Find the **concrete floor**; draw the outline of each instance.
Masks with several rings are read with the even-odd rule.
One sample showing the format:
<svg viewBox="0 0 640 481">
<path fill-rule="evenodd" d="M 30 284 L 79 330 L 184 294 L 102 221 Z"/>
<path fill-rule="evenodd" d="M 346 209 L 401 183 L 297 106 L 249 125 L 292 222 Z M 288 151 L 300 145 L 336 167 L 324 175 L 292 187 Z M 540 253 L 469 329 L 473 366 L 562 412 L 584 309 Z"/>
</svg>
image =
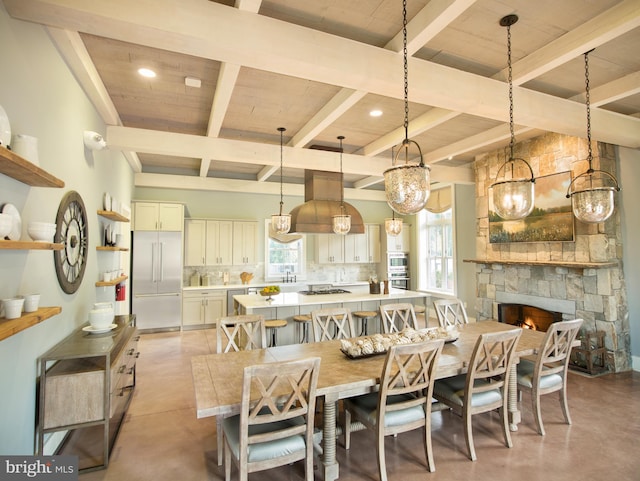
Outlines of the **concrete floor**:
<svg viewBox="0 0 640 481">
<path fill-rule="evenodd" d="M 523 396 L 523 421 L 518 431 L 512 434 L 514 447 L 509 449 L 504 446 L 496 413 L 474 415 L 474 437 L 478 460 L 474 463 L 467 458 L 461 419 L 450 412 L 434 413 L 432 432 L 436 472 L 427 473 L 420 431 L 415 431 L 386 439 L 388 477 L 390 481 L 439 480 L 466 480 L 470 479 L 500 481 L 567 480 L 640 480 L 640 372 L 629 372 L 590 378 L 573 372 L 569 377 L 569 399 L 573 425 L 564 424 L 559 404 L 553 394 L 543 398 L 543 417 L 547 433 L 544 437 L 536 434 L 528 394 Z M 216 452 L 215 418 L 197 419 L 190 367 L 191 356 L 215 352 L 215 330 L 208 330 L 147 334 L 141 336 L 136 391 L 113 451 L 108 469 L 79 475 L 81 481 L 163 481 L 224 480 L 224 469 L 217 465 Z M 342 481 L 378 479 L 374 437 L 368 430 L 353 433 L 351 449 L 347 452 L 340 439 L 337 453 Z M 249 475 L 250 480 L 282 481 L 303 479 L 302 465 L 298 464 Z M 231 479 L 237 479 L 235 468 Z"/>
</svg>

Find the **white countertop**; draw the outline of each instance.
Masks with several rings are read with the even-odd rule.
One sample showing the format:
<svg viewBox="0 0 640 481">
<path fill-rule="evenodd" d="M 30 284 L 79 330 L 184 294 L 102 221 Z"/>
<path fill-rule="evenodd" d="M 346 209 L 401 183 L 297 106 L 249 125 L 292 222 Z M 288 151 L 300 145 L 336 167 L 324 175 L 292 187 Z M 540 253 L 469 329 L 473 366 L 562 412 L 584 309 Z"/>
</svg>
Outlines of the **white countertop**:
<svg viewBox="0 0 640 481">
<path fill-rule="evenodd" d="M 195 286 L 183 285 L 183 291 L 212 290 L 223 290 L 249 288 L 259 289 L 268 285 L 278 285 L 287 288 L 294 288 L 297 290 L 307 290 L 309 285 L 330 285 L 335 287 L 356 286 L 367 286 L 370 284 L 365 281 L 324 282 L 320 281 L 317 282 L 306 281 L 302 282 L 293 283 L 265 282 L 259 282 L 248 284 L 219 284 L 204 286 Z"/>
<path fill-rule="evenodd" d="M 350 293 L 334 294 L 310 295 L 304 295 L 296 293 L 281 293 L 274 296 L 272 301 L 267 301 L 267 298 L 257 294 L 239 295 L 235 295 L 234 300 L 238 302 L 244 308 L 247 313 L 251 313 L 254 309 L 286 307 L 318 305 L 321 304 L 338 304 L 350 302 L 375 301 L 382 301 L 393 300 L 398 302 L 409 301 L 410 299 L 423 298 L 427 297 L 427 293 L 397 289 L 391 289 L 389 294 Z"/>
</svg>

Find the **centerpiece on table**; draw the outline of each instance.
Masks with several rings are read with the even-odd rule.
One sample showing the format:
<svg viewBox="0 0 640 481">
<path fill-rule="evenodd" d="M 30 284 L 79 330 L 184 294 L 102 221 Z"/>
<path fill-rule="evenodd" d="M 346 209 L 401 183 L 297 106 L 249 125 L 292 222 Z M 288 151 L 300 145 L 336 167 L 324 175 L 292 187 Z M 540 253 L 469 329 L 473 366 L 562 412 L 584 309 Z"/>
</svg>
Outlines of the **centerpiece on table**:
<svg viewBox="0 0 640 481">
<path fill-rule="evenodd" d="M 274 295 L 278 295 L 280 293 L 280 289 L 278 285 L 274 285 L 270 286 L 266 286 L 258 292 L 264 297 L 267 297 L 266 301 L 272 301 Z"/>
</svg>

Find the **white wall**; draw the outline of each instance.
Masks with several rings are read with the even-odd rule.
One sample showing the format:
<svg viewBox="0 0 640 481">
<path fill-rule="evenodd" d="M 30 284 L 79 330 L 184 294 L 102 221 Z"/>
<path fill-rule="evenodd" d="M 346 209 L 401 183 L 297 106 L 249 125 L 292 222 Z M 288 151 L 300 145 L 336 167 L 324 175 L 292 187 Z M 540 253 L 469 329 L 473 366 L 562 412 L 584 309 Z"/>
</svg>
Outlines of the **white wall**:
<svg viewBox="0 0 640 481">
<path fill-rule="evenodd" d="M 622 229 L 623 261 L 623 268 L 627 289 L 632 360 L 634 370 L 640 371 L 640 256 L 638 252 L 640 233 L 640 216 L 637 209 L 640 204 L 640 150 L 634 150 L 626 148 L 618 148 L 619 160 L 619 181 L 622 190 L 618 195 Z"/>
<path fill-rule="evenodd" d="M 96 213 L 101 207 L 103 194 L 106 190 L 125 203 L 130 203 L 133 181 L 132 172 L 121 153 L 106 150 L 94 153 L 84 151 L 82 136 L 83 130 L 105 131 L 105 126 L 76 82 L 42 27 L 11 19 L 0 2 L 0 50 L 2 62 L 0 77 L 0 103 L 7 113 L 13 132 L 38 137 L 40 166 L 66 183 L 63 189 L 31 187 L 0 174 L 0 204 L 11 203 L 17 207 L 23 219 L 22 238 L 28 240 L 26 225 L 31 220 L 54 222 L 59 204 L 65 193 L 73 189 L 80 194 L 88 211 L 89 231 L 89 255 L 83 283 L 74 295 L 66 295 L 60 288 L 56 277 L 52 251 L 0 250 L 0 299 L 37 291 L 41 295 L 41 306 L 62 306 L 62 313 L 0 342 L 0 455 L 33 454 L 35 448 L 36 386 L 38 371 L 38 357 L 86 321 L 88 311 L 95 300 L 114 300 L 114 288 L 95 288 L 99 273 L 113 262 L 94 249 L 100 242 L 100 222 Z"/>
</svg>

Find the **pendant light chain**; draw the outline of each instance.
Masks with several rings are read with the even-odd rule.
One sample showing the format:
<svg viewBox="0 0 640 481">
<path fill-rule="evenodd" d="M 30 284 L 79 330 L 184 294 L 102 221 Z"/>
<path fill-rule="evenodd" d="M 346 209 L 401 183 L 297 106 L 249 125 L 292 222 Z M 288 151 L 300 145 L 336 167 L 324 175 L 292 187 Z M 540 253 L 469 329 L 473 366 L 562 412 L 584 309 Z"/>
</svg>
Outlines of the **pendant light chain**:
<svg viewBox="0 0 640 481">
<path fill-rule="evenodd" d="M 588 151 L 588 157 L 589 167 L 588 172 L 593 172 L 592 165 L 592 161 L 593 155 L 592 151 L 591 134 L 591 122 L 590 115 L 591 117 L 590 100 L 590 85 L 588 59 L 589 52 L 584 53 L 585 63 L 585 94 L 586 100 L 587 122 L 587 129 Z"/>
<path fill-rule="evenodd" d="M 343 169 L 342 157 L 343 155 L 343 142 L 344 136 L 338 136 L 337 138 L 339 139 L 340 143 L 340 165 L 341 181 L 343 185 L 341 189 L 341 214 L 344 215 L 344 190 Z"/>
<path fill-rule="evenodd" d="M 282 215 L 283 201 L 283 133 L 286 129 L 282 127 L 278 128 L 280 132 L 280 215 Z"/>
<path fill-rule="evenodd" d="M 406 0 L 403 0 L 403 47 L 404 69 L 404 118 L 405 140 L 405 144 L 408 140 L 409 113 L 408 96 L 408 61 L 407 38 L 407 17 Z"/>
<path fill-rule="evenodd" d="M 508 73 L 509 95 L 509 105 L 510 139 L 510 158 L 512 159 L 514 156 L 514 148 L 515 142 L 513 106 L 514 102 L 513 101 L 512 62 L 511 33 L 510 29 L 512 25 L 507 25 L 507 41 L 508 63 Z"/>
</svg>

